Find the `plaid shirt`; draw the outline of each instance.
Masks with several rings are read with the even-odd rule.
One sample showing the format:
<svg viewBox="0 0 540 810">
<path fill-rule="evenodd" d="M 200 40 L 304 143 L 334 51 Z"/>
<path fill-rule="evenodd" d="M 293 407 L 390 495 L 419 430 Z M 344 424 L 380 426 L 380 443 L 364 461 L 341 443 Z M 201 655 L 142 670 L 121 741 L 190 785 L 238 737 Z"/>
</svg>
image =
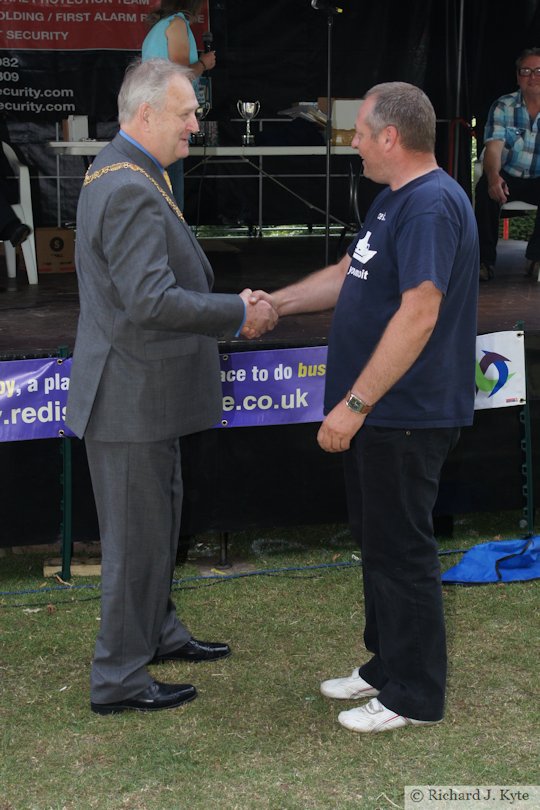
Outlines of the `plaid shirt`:
<svg viewBox="0 0 540 810">
<path fill-rule="evenodd" d="M 504 171 L 513 176 L 527 178 L 540 176 L 540 134 L 539 123 L 540 113 L 532 123 L 520 90 L 513 93 L 502 96 L 493 103 L 489 112 L 484 134 L 484 141 L 497 140 L 505 141 L 502 156 L 502 167 Z"/>
</svg>

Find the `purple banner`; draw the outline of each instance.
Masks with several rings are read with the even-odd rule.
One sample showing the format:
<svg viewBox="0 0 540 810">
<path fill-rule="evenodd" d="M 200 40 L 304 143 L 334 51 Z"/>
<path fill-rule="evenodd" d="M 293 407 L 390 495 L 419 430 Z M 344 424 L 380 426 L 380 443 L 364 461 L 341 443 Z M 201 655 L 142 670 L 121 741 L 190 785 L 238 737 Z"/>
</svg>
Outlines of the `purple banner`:
<svg viewBox="0 0 540 810">
<path fill-rule="evenodd" d="M 223 394 L 223 409 L 222 420 L 214 427 L 245 427 L 323 421 L 323 400 L 326 369 L 327 346 L 318 347 L 242 352 L 221 355 L 221 375 Z"/>
<path fill-rule="evenodd" d="M 71 359 L 52 358 L 0 362 L 0 442 L 52 438 L 74 435 L 64 425 L 65 408 L 69 386 Z"/>
<path fill-rule="evenodd" d="M 242 352 L 220 355 L 223 398 L 222 420 L 214 427 L 246 427 L 321 421 L 323 417 L 323 401 L 327 348 L 322 347 Z M 0 442 L 64 437 L 74 435 L 64 424 L 71 365 L 71 359 L 47 358 L 41 359 L 0 362 Z"/>
</svg>

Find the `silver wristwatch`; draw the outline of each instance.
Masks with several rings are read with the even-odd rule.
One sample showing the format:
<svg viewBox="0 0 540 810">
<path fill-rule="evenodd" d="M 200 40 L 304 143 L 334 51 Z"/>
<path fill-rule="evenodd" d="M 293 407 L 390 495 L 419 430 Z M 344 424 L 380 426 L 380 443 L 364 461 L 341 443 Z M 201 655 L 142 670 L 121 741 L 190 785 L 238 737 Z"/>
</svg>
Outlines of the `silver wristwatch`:
<svg viewBox="0 0 540 810">
<path fill-rule="evenodd" d="M 345 401 L 346 406 L 350 409 L 356 413 L 363 414 L 367 414 L 372 410 L 373 406 L 369 405 L 356 395 L 350 390 L 347 395 Z"/>
</svg>

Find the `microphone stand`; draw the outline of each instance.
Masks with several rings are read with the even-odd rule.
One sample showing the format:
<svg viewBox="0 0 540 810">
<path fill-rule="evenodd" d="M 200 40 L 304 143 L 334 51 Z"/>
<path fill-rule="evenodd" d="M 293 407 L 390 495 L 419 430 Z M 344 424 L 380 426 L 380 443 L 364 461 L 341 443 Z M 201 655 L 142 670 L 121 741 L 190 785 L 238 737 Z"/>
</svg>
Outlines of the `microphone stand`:
<svg viewBox="0 0 540 810">
<path fill-rule="evenodd" d="M 325 210 L 326 214 L 325 223 L 325 266 L 329 265 L 329 246 L 330 224 L 330 180 L 332 133 L 332 110 L 331 77 L 332 51 L 333 14 L 329 13 L 327 18 L 328 26 L 327 51 L 327 111 L 326 134 L 326 191 Z"/>
</svg>

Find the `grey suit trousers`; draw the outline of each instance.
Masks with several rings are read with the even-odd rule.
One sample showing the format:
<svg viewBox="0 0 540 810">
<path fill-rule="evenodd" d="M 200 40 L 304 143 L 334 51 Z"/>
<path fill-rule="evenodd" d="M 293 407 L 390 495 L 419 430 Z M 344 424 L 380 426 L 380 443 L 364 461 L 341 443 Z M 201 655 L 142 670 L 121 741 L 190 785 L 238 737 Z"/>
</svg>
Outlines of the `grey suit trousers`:
<svg viewBox="0 0 540 810">
<path fill-rule="evenodd" d="M 178 439 L 139 443 L 101 442 L 86 438 L 85 442 L 100 527 L 102 555 L 102 611 L 91 674 L 91 701 L 105 703 L 128 699 L 147 687 L 153 681 L 145 666 L 156 652 L 165 653 L 185 644 L 191 637 L 189 630 L 179 621 L 170 594 L 180 528 L 183 490 Z"/>
</svg>

